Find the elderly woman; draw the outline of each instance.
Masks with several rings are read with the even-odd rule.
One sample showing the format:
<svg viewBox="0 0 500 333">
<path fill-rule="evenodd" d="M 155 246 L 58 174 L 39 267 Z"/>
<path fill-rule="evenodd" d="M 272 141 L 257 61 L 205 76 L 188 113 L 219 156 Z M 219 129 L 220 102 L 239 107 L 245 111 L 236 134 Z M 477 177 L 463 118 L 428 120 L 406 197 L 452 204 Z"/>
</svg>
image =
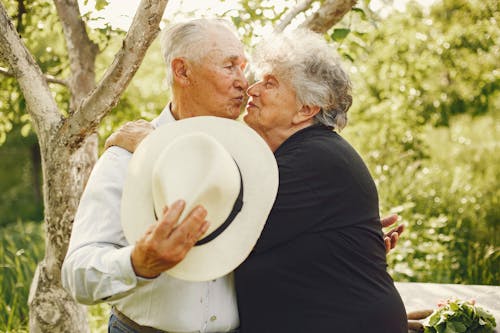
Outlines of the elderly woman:
<svg viewBox="0 0 500 333">
<path fill-rule="evenodd" d="M 336 133 L 346 125 L 346 114 L 352 102 L 349 78 L 340 66 L 326 42 L 320 37 L 308 31 L 296 31 L 291 35 L 279 35 L 261 44 L 256 53 L 256 66 L 262 73 L 262 78 L 248 89 L 249 98 L 245 122 L 261 135 L 273 150 L 279 166 L 280 181 L 277 199 L 259 240 L 251 255 L 236 271 L 235 277 L 240 318 L 241 333 L 292 332 L 369 332 L 392 333 L 407 332 L 407 320 L 404 306 L 390 276 L 386 271 L 386 257 L 379 215 L 377 190 L 368 170 L 360 157 L 347 141 Z"/>
</svg>

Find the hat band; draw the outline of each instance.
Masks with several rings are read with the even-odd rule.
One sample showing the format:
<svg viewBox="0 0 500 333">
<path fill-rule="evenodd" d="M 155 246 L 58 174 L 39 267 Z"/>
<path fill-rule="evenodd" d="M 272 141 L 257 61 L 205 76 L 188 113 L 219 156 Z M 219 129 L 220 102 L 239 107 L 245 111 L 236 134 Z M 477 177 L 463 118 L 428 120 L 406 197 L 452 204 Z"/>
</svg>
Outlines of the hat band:
<svg viewBox="0 0 500 333">
<path fill-rule="evenodd" d="M 232 210 L 225 221 L 215 230 L 211 233 L 205 237 L 196 242 L 194 246 L 202 245 L 207 243 L 211 241 L 220 235 L 232 222 L 241 210 L 243 206 L 243 183 L 241 173 L 238 164 L 234 161 L 237 167 L 239 173 L 240 179 L 240 190 L 238 195 L 233 206 Z M 156 210 L 153 202 L 153 211 L 155 219 L 158 220 L 158 217 L 156 213 Z"/>
<path fill-rule="evenodd" d="M 236 199 L 232 210 L 225 221 L 215 230 L 211 233 L 205 237 L 196 242 L 194 246 L 197 246 L 205 244 L 211 241 L 220 235 L 232 222 L 241 210 L 243 205 L 243 183 L 241 173 L 238 164 L 234 161 L 237 167 L 239 173 L 240 179 L 240 190 L 237 198 Z"/>
</svg>

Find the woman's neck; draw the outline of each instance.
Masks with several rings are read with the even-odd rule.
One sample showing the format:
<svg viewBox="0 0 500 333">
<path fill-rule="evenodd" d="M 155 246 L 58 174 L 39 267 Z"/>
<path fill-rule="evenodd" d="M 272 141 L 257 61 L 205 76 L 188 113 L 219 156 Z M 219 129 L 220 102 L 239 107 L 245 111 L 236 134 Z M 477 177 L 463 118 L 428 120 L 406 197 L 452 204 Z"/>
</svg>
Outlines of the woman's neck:
<svg viewBox="0 0 500 333">
<path fill-rule="evenodd" d="M 311 126 L 314 123 L 312 122 L 305 122 L 286 129 L 277 129 L 276 131 L 272 131 L 265 133 L 258 133 L 266 142 L 272 151 L 274 152 L 290 137 L 297 132 L 307 127 Z"/>
</svg>

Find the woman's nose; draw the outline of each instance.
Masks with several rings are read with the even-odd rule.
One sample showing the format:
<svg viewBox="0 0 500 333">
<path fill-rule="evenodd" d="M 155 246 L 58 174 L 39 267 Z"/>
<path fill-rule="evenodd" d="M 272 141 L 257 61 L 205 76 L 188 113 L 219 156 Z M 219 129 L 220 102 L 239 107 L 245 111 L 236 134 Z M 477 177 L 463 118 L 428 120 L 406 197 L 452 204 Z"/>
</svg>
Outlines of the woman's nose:
<svg viewBox="0 0 500 333">
<path fill-rule="evenodd" d="M 246 92 L 248 96 L 258 96 L 258 86 L 259 82 L 257 82 L 248 87 L 248 88 Z"/>
</svg>

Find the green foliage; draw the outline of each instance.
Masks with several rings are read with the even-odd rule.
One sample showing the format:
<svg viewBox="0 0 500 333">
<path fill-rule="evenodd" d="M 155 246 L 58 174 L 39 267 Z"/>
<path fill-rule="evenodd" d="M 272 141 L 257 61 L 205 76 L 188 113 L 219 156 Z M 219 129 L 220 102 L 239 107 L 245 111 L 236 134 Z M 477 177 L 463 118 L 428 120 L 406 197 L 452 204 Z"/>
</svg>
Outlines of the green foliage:
<svg viewBox="0 0 500 333">
<path fill-rule="evenodd" d="M 495 318 L 487 311 L 471 302 L 456 300 L 451 300 L 433 312 L 427 321 L 424 325 L 424 333 L 492 333 L 496 324 Z"/>
<path fill-rule="evenodd" d="M 383 214 L 398 213 L 406 226 L 406 230 L 396 249 L 388 256 L 389 270 L 396 281 L 424 281 L 444 283 L 485 284 L 499 285 L 500 249 L 498 235 L 499 204 L 500 190 L 495 180 L 500 178 L 500 171 L 496 166 L 500 165 L 498 122 L 491 116 L 473 120 L 469 116 L 453 120 L 449 129 L 429 127 L 422 131 L 423 143 L 427 148 L 426 159 L 415 158 L 411 150 L 406 155 L 399 150 L 400 146 L 388 141 L 402 139 L 397 137 L 398 128 L 394 127 L 393 135 L 386 143 L 386 149 L 370 149 L 369 139 L 376 141 L 374 145 L 381 147 L 382 138 L 368 128 L 365 123 L 355 124 L 344 135 L 361 151 L 377 183 Z"/>
<path fill-rule="evenodd" d="M 102 303 L 94 305 L 88 307 L 88 317 L 90 332 L 95 333 L 108 333 L 107 327 L 110 315 L 111 308 L 109 304 L 105 303 Z"/>
<path fill-rule="evenodd" d="M 491 22 L 498 21 L 498 3 L 491 1 L 465 1 L 458 0 L 439 3 L 427 11 L 414 5 L 404 13 L 395 13 L 375 27 L 364 21 L 354 21 L 348 17 L 339 25 L 352 30 L 339 46 L 341 53 L 355 59 L 351 71 L 354 87 L 354 101 L 345 135 L 361 152 L 372 172 L 379 190 L 382 213 L 396 212 L 400 214 L 407 230 L 397 248 L 389 257 L 389 268 L 394 278 L 400 281 L 427 281 L 447 283 L 499 284 L 500 250 L 498 236 L 499 206 L 500 191 L 496 180 L 500 178 L 499 130 L 498 125 L 498 68 L 500 28 Z M 458 114 L 478 115 L 489 114 L 479 118 L 457 117 Z M 442 81 L 446 73 L 453 73 L 453 82 Z M 432 125 L 448 125 L 448 127 L 433 130 Z"/>
<path fill-rule="evenodd" d="M 43 72 L 53 76 L 64 77 L 68 75 L 68 61 L 65 52 L 62 29 L 56 15 L 54 15 L 55 9 L 52 1 L 31 1 L 26 12 L 18 19 L 16 2 L 10 2 L 5 6 L 15 25 L 22 30 L 21 36 L 24 42 L 34 57 Z M 30 117 L 26 113 L 25 100 L 15 78 L 3 77 L 0 81 L 0 146 L 4 143 L 7 135 L 14 127 L 23 128 L 23 134 L 28 135 L 31 131 Z M 54 84 L 50 84 L 58 105 L 65 111 L 68 107 L 69 94 L 65 87 Z M 0 65 L 6 67 L 5 63 Z"/>
<path fill-rule="evenodd" d="M 38 261 L 42 259 L 44 252 L 44 248 L 43 229 L 41 224 L 32 222 L 24 223 L 19 221 L 7 227 L 2 227 L 0 235 L 0 293 L 2 296 L 0 299 L 0 332 L 27 332 L 28 314 L 27 302 L 30 284 Z"/>
<path fill-rule="evenodd" d="M 396 98 L 404 98 L 404 111 L 418 124 L 430 123 L 440 125 L 447 125 L 451 116 L 464 113 L 476 115 L 495 111 L 499 106 L 499 94 L 500 72 L 498 68 L 500 55 L 500 31 L 498 24 L 500 17 L 500 3 L 494 0 L 445 0 L 426 10 L 415 4 L 410 4 L 405 13 L 395 13 L 381 23 L 375 33 L 368 23 L 363 24 L 366 33 L 347 38 L 345 47 L 351 51 L 350 56 L 356 60 L 357 70 L 364 79 L 359 81 L 358 89 L 363 91 L 360 110 L 369 111 L 371 106 L 387 101 L 392 104 Z"/>
<path fill-rule="evenodd" d="M 338 42 L 344 40 L 350 32 L 350 29 L 344 28 L 337 28 L 339 29 L 334 29 L 333 33 L 331 34 L 331 38 L 336 42 Z"/>
<path fill-rule="evenodd" d="M 27 302 L 30 284 L 38 262 L 43 258 L 44 250 L 43 224 L 39 223 L 18 221 L 17 223 L 0 227 L 0 293 L 2 297 L 0 301 L 0 332 L 23 333 L 28 332 L 28 319 L 29 311 Z M 110 306 L 104 303 L 87 307 L 90 331 L 96 333 L 107 333 L 107 324 L 110 312 Z"/>
<path fill-rule="evenodd" d="M 39 221 L 43 219 L 43 201 L 42 194 L 40 154 L 37 140 L 34 133 L 28 131 L 27 135 L 22 133 L 26 125 L 16 124 L 9 135 L 4 145 L 0 147 L 0 189 L 0 226 L 12 223 L 19 219 L 24 220 L 32 220 Z"/>
</svg>

